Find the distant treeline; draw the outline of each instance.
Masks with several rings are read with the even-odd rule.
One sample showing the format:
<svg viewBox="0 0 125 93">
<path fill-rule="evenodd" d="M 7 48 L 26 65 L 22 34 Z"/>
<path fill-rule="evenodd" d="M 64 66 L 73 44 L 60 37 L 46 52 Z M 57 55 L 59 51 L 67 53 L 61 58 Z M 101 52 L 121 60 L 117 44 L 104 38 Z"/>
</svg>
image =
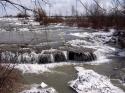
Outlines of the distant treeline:
<svg viewBox="0 0 125 93">
<path fill-rule="evenodd" d="M 103 8 L 99 2 L 99 0 L 94 0 L 92 1 L 94 2 L 89 5 L 87 5 L 80 0 L 76 0 L 80 2 L 83 7 L 83 8 L 85 11 L 85 13 L 83 14 L 79 14 L 77 10 L 77 7 L 73 6 L 72 5 L 71 11 L 72 15 L 70 16 L 61 16 L 61 14 L 59 15 L 52 16 L 48 16 L 45 10 L 40 7 L 34 9 L 33 11 L 34 20 L 39 22 L 41 26 L 42 25 L 47 25 L 51 23 L 63 23 L 70 26 L 85 27 L 91 27 L 97 29 L 107 29 L 112 27 L 116 29 L 125 29 L 125 0 L 112 0 L 112 8 L 109 9 Z M 24 10 L 24 12 L 19 13 L 14 17 L 22 18 L 26 18 L 31 16 Z M 11 14 L 9 17 L 13 17 Z M 8 17 L 7 14 L 6 16 Z M 82 11 L 82 8 L 81 9 Z"/>
<path fill-rule="evenodd" d="M 36 16 L 34 16 L 36 21 L 40 22 L 41 25 L 45 25 L 51 23 L 64 23 L 71 26 L 86 27 L 91 27 L 97 29 L 97 28 L 101 29 L 103 28 L 107 29 L 112 27 L 118 29 L 125 29 L 125 1 L 123 0 L 124 1 L 120 0 L 122 1 L 116 0 L 112 0 L 112 8 L 110 9 L 105 9 L 102 7 L 101 6 L 99 2 L 97 1 L 99 0 L 93 0 L 94 2 L 95 3 L 90 3 L 92 4 L 88 6 L 81 2 L 81 0 L 78 0 L 83 6 L 86 11 L 87 12 L 83 15 L 84 14 L 79 15 L 77 9 L 76 11 L 73 5 L 71 10 L 72 14 L 71 16 L 63 16 L 59 15 L 53 16 L 47 16 L 46 12 L 44 12 L 46 11 L 40 8 L 36 9 L 37 13 L 33 14 Z"/>
</svg>

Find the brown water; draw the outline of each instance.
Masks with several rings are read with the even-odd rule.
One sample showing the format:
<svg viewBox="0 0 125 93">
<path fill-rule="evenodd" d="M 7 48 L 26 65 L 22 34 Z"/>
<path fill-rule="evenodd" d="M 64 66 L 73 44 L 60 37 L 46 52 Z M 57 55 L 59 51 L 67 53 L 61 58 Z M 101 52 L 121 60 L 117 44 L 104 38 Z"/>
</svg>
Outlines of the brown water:
<svg viewBox="0 0 125 93">
<path fill-rule="evenodd" d="M 92 45 L 97 44 L 97 48 L 98 46 L 99 48 L 98 44 L 100 44 L 100 42 L 98 41 L 102 40 L 102 44 L 107 43 L 103 41 L 106 39 L 107 39 L 105 35 L 105 34 L 100 35 L 96 35 L 93 37 L 92 33 L 91 35 L 86 37 L 82 37 L 70 35 L 70 33 L 78 33 L 78 32 L 82 34 L 84 32 L 96 32 L 91 29 L 81 29 L 70 27 L 66 27 L 48 26 L 47 28 L 39 26 L 34 26 L 29 29 L 31 31 L 26 31 L 20 32 L 19 28 L 27 28 L 29 27 L 24 25 L 16 26 L 18 25 L 13 25 L 13 22 L 11 20 L 10 22 L 6 21 L 2 21 L 1 23 L 0 21 L 0 28 L 6 28 L 8 27 L 5 32 L 0 32 L 0 43 L 3 44 L 31 44 L 32 46 L 35 44 L 43 43 L 47 41 L 52 42 L 58 42 L 56 43 L 57 44 L 53 43 L 48 46 L 52 46 L 50 47 L 55 48 L 62 45 L 62 41 L 68 42 L 66 41 L 78 39 L 87 41 L 89 43 L 86 45 L 94 46 Z M 34 84 L 39 84 L 42 82 L 44 82 L 50 86 L 54 87 L 59 93 L 76 93 L 68 86 L 68 82 L 76 78 L 77 74 L 76 70 L 73 68 L 77 65 L 68 65 L 70 66 L 66 66 L 58 67 L 52 70 L 52 72 L 46 72 L 42 74 L 25 74 L 23 75 L 25 84 L 29 84 L 30 85 L 36 83 Z M 91 69 L 102 75 L 106 75 L 107 76 L 112 78 L 110 79 L 115 79 L 119 78 L 119 73 L 121 69 L 121 68 L 125 68 L 125 58 L 110 58 L 113 60 L 108 62 L 110 63 L 104 63 L 99 65 L 95 65 L 87 64 L 78 65 L 76 66 L 81 66 L 87 69 Z M 116 80 L 112 80 L 113 84 L 116 85 L 124 90 L 125 90 L 125 88 L 121 85 Z M 17 28 L 17 31 L 13 31 L 12 27 Z M 114 68 L 119 68 L 116 70 L 114 70 Z M 11 22 L 12 26 L 10 26 L 9 22 L 10 24 Z M 46 35 L 46 31 L 47 33 L 47 38 Z M 101 48 L 103 47 L 105 46 L 101 46 Z M 37 33 L 35 32 L 36 30 L 37 32 Z M 107 37 L 109 37 L 108 35 Z M 106 49 L 105 51 L 107 51 Z M 105 55 L 107 55 L 106 53 Z M 92 35 L 92 38 L 91 36 Z M 84 47 L 84 44 L 83 45 Z M 41 46 L 40 47 L 41 49 Z"/>
<path fill-rule="evenodd" d="M 119 70 L 114 70 L 114 68 L 116 68 L 120 69 L 124 67 L 125 67 L 125 62 L 124 60 L 125 58 L 117 58 L 108 63 L 105 63 L 98 65 L 83 64 L 73 65 L 65 66 L 54 68 L 52 72 L 46 72 L 42 74 L 24 74 L 24 79 L 25 83 L 30 85 L 31 84 L 41 84 L 39 83 L 44 82 L 50 86 L 54 87 L 59 93 L 77 93 L 69 87 L 68 84 L 69 81 L 76 79 L 77 75 L 77 73 L 75 69 L 73 68 L 76 66 L 81 66 L 87 69 L 91 69 L 102 75 L 106 75 L 107 76 L 112 78 L 110 79 L 117 79 L 116 75 L 117 77 L 119 74 Z M 117 86 L 121 88 L 125 91 L 124 85 L 123 87 L 118 80 L 112 80 L 112 83 Z"/>
</svg>

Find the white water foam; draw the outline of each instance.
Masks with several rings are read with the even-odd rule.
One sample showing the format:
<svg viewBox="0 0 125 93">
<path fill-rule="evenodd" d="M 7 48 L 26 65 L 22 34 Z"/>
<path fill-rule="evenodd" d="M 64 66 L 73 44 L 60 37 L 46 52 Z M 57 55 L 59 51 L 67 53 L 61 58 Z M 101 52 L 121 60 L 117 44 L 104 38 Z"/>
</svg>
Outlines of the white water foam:
<svg viewBox="0 0 125 93">
<path fill-rule="evenodd" d="M 62 66 L 67 65 L 76 64 L 74 63 L 70 63 L 64 62 L 62 63 L 57 63 L 43 64 L 18 64 L 14 65 L 16 64 L 11 64 L 12 66 L 15 65 L 15 69 L 16 69 L 20 70 L 23 74 L 26 73 L 33 73 L 38 74 L 46 72 L 52 72 L 53 70 L 51 69 Z"/>
<path fill-rule="evenodd" d="M 116 30 L 112 29 L 108 32 L 102 32 L 104 31 L 89 33 L 90 32 L 78 33 L 71 33 L 70 35 L 81 37 L 83 38 L 82 40 L 78 39 L 69 41 L 68 43 L 72 45 L 72 46 L 76 46 L 81 47 L 81 46 L 85 48 L 90 48 L 95 50 L 95 52 L 94 52 L 97 57 L 97 61 L 94 62 L 99 62 L 100 60 L 100 64 L 102 60 L 106 60 L 102 62 L 108 62 L 107 56 L 110 56 L 114 54 L 112 53 L 114 53 L 119 49 L 117 49 L 114 47 L 107 45 L 106 43 L 112 38 L 113 34 L 115 31 Z"/>
</svg>

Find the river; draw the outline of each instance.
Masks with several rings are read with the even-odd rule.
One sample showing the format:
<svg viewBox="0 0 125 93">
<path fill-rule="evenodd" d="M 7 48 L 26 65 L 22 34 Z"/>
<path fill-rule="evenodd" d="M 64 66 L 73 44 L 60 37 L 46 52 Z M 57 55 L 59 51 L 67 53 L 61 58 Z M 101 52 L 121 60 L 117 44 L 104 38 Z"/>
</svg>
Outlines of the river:
<svg viewBox="0 0 125 93">
<path fill-rule="evenodd" d="M 47 69 L 49 68 L 49 72 L 48 70 L 43 71 L 47 66 L 42 67 L 44 66 L 39 65 L 39 68 L 35 67 L 28 64 L 24 64 L 26 65 L 21 67 L 22 66 L 16 67 L 20 70 L 24 72 L 23 74 L 22 72 L 24 82 L 26 85 L 39 84 L 42 82 L 44 82 L 50 86 L 51 86 L 56 89 L 59 93 L 76 93 L 74 90 L 69 87 L 68 82 L 76 78 L 77 77 L 77 73 L 74 67 L 77 66 L 83 67 L 87 69 L 91 69 L 98 73 L 99 74 L 109 77 L 114 85 L 119 87 L 125 91 L 125 87 L 123 85 L 120 81 L 121 77 L 125 75 L 124 73 L 125 61 L 124 49 L 121 49 L 117 47 L 116 43 L 112 44 L 109 44 L 109 42 L 112 38 L 113 34 L 115 31 L 114 29 L 110 29 L 110 31 L 106 31 L 96 30 L 89 28 L 85 29 L 85 28 L 70 27 L 62 25 L 63 24 L 53 25 L 49 25 L 51 26 L 41 28 L 40 26 L 33 26 L 29 28 L 29 26 L 25 25 L 22 27 L 14 21 L 12 21 L 16 23 L 13 28 L 17 25 L 16 28 L 19 30 L 9 32 L 7 31 L 3 31 L 3 29 L 6 30 L 2 27 L 8 26 L 8 24 L 13 24 L 13 23 L 9 21 L 8 23 L 1 27 L 2 31 L 0 32 L 0 43 L 3 44 L 18 44 L 22 43 L 27 44 L 27 43 L 34 47 L 42 47 L 45 43 L 51 47 L 52 48 L 56 48 L 65 44 L 69 44 L 73 46 L 81 47 L 90 48 L 95 50 L 95 55 L 97 56 L 97 60 L 89 62 L 72 62 L 70 61 L 62 63 L 56 63 L 56 67 L 54 63 L 51 63 L 46 65 L 50 65 Z M 4 22 L 2 19 L 2 22 L 6 23 L 6 19 Z M 25 72 L 27 71 L 31 73 L 29 73 Z M 122 71 L 122 76 L 120 74 Z M 48 42 L 50 43 L 46 43 L 46 41 Z"/>
</svg>

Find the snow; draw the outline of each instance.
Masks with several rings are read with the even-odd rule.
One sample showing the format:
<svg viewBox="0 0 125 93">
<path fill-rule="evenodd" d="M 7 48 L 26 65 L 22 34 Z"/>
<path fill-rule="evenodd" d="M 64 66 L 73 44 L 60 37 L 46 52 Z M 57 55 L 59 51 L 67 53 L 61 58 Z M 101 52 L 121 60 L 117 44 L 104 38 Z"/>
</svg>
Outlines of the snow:
<svg viewBox="0 0 125 93">
<path fill-rule="evenodd" d="M 46 88 L 48 85 L 43 82 L 40 84 L 41 89 L 42 88 Z"/>
<path fill-rule="evenodd" d="M 118 55 L 122 57 L 125 57 L 125 51 L 121 51 L 123 52 L 119 52 Z"/>
<path fill-rule="evenodd" d="M 20 28 L 19 31 L 29 31 L 29 29 L 27 28 Z"/>
<path fill-rule="evenodd" d="M 27 90 L 25 90 L 19 93 L 57 93 L 57 91 L 52 87 L 47 87 L 48 85 L 44 83 L 44 84 L 47 86 L 43 88 L 41 87 L 37 84 L 32 85 L 31 89 Z"/>
<path fill-rule="evenodd" d="M 92 70 L 88 70 L 83 68 L 84 67 L 76 67 L 74 68 L 78 71 L 78 75 L 77 79 L 69 82 L 70 87 L 71 87 L 78 93 L 124 93 L 123 90 L 122 90 L 119 88 L 115 86 L 111 83 L 109 78 L 105 76 L 101 75 L 97 73 Z"/>
<path fill-rule="evenodd" d="M 93 37 L 98 36 L 96 37 L 101 36 L 103 37 L 101 38 L 108 38 L 106 39 L 111 38 L 106 36 L 112 36 L 115 31 L 114 29 L 110 29 L 110 31 L 108 32 L 101 31 L 90 33 L 92 32 L 88 33 L 90 32 L 78 33 L 70 33 L 70 35 L 81 37 L 91 37 L 89 36 Z"/>
</svg>

